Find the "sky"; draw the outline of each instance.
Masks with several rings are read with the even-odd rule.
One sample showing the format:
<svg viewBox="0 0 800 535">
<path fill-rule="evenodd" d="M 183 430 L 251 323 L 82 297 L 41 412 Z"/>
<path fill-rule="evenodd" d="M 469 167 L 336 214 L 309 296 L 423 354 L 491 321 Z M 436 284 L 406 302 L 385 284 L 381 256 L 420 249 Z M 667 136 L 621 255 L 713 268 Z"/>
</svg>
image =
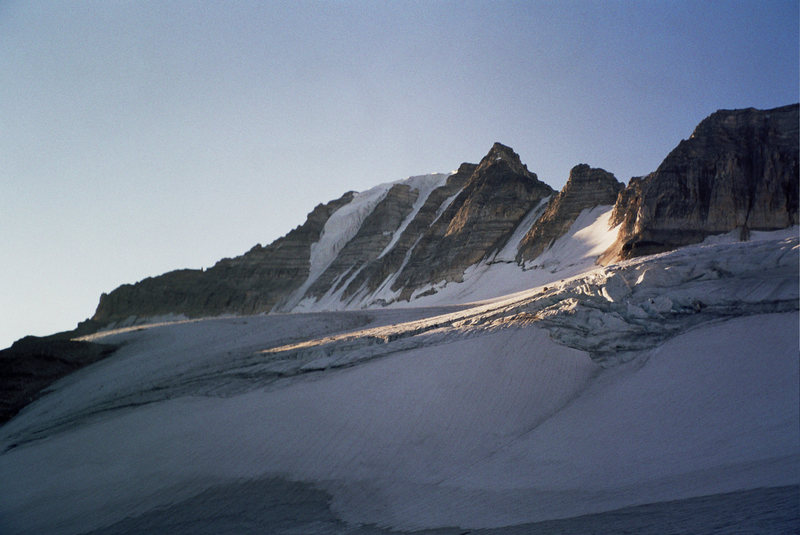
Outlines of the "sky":
<svg viewBox="0 0 800 535">
<path fill-rule="evenodd" d="M 478 162 L 496 140 L 512 147 L 541 180 L 560 190 L 573 166 L 582 162 L 611 171 L 622 181 L 651 172 L 701 120 L 718 109 L 775 107 L 798 101 L 798 1 L 433 1 L 358 2 L 352 1 L 34 1 L 0 0 L 0 349 L 28 334 L 44 335 L 71 328 L 93 314 L 101 292 L 175 269 L 210 267 L 221 258 L 241 255 L 257 243 L 268 244 L 300 224 L 315 205 L 382 183 L 420 174 L 452 171 L 463 161 Z"/>
</svg>

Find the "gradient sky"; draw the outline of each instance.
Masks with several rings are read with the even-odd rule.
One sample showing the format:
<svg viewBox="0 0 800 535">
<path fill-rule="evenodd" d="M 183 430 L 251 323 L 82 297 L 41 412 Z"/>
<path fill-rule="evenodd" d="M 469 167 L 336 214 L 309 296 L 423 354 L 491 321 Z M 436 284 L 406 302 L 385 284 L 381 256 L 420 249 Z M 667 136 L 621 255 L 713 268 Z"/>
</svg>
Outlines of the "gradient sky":
<svg viewBox="0 0 800 535">
<path fill-rule="evenodd" d="M 763 1 L 421 1 L 368 2 L 32 1 L 1 0 L 0 9 L 0 348 L 27 334 L 43 335 L 71 328 L 92 314 L 101 293 L 172 269 L 209 267 L 222 257 L 240 255 L 257 243 L 266 244 L 299 225 L 314 206 L 345 193 L 418 174 L 450 171 L 464 161 L 478 162 L 496 140 L 513 147 L 532 171 L 551 186 L 561 188 L 574 164 L 585 163 L 611 171 L 622 181 L 650 172 L 705 117 L 719 108 L 769 108 L 798 101 L 798 1 Z"/>
</svg>

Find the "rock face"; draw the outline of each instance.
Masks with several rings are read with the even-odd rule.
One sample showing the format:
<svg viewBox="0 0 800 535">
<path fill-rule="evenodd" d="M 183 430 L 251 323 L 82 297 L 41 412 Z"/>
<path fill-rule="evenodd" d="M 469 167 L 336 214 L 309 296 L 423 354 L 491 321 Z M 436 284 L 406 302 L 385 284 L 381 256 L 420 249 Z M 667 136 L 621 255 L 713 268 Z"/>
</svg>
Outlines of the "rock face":
<svg viewBox="0 0 800 535">
<path fill-rule="evenodd" d="M 798 104 L 768 110 L 720 110 L 702 121 L 688 140 L 684 140 L 671 152 L 654 173 L 642 178 L 634 178 L 618 198 L 612 217 L 612 224 L 622 224 L 617 243 L 601 258 L 602 262 L 665 251 L 684 245 L 700 242 L 707 236 L 739 229 L 744 239 L 751 230 L 774 230 L 798 224 Z"/>
<path fill-rule="evenodd" d="M 798 223 L 798 105 L 764 111 L 753 109 L 717 112 L 701 122 L 693 134 L 670 153 L 656 171 L 643 178 L 635 178 L 624 188 L 611 173 L 583 164 L 574 167 L 563 190 L 557 195 L 523 164 L 513 149 L 496 142 L 479 164 L 463 163 L 455 173 L 414 177 L 357 194 L 351 192 L 334 201 L 316 207 L 301 226 L 266 247 L 257 246 L 238 258 L 224 259 L 208 270 L 179 270 L 118 288 L 101 299 L 91 326 L 117 324 L 165 315 L 205 316 L 330 309 L 383 305 L 438 291 L 439 283 L 462 281 L 466 269 L 479 263 L 512 262 L 523 264 L 539 256 L 568 231 L 583 210 L 615 203 L 611 224 L 621 226 L 616 243 L 602 256 L 601 262 L 664 251 L 703 240 L 706 236 L 739 228 L 745 237 L 749 230 L 773 230 Z"/>
<path fill-rule="evenodd" d="M 478 262 L 503 246 L 528 211 L 553 192 L 552 188 L 538 180 L 537 176 L 529 171 L 512 149 L 496 142 L 493 147 L 474 170 L 459 194 L 422 236 L 409 258 L 407 266 L 394 282 L 393 289 L 402 289 L 400 299 L 407 299 L 416 288 L 432 282 L 460 280 L 466 268 Z"/>
<path fill-rule="evenodd" d="M 420 192 L 405 184 L 398 184 L 391 187 L 383 198 L 364 221 L 356 234 L 343 248 L 332 263 L 313 284 L 306 295 L 320 298 L 332 288 L 336 289 L 347 281 L 349 277 L 367 263 L 377 258 L 390 243 L 394 233 L 411 212 Z"/>
<path fill-rule="evenodd" d="M 171 314 L 191 317 L 229 313 L 240 314 L 296 310 L 334 294 L 338 304 L 357 298 L 379 305 L 389 301 L 409 299 L 415 290 L 434 281 L 460 281 L 465 269 L 502 247 L 527 213 L 553 190 L 529 171 L 512 149 L 497 142 L 478 165 L 465 163 L 452 175 L 426 175 L 359 194 L 350 193 L 311 212 L 306 223 L 267 247 L 257 246 L 241 257 L 222 260 L 209 270 L 179 270 L 121 287 L 103 296 L 92 320 L 104 326 Z"/>
<path fill-rule="evenodd" d="M 44 338 L 29 336 L 15 342 L 10 348 L 0 351 L 0 424 L 9 420 L 24 407 L 42 394 L 42 390 L 57 380 L 87 365 L 102 359 L 113 353 L 118 348 L 114 345 L 74 341 L 67 338 L 72 333 L 67 333 L 63 336 L 55 335 Z"/>
<path fill-rule="evenodd" d="M 310 300 L 324 299 L 326 295 L 337 294 L 345 302 L 364 299 L 378 305 L 395 300 L 408 300 L 415 290 L 432 282 L 460 280 L 466 268 L 478 262 L 503 245 L 528 211 L 545 197 L 552 194 L 552 189 L 543 183 L 521 163 L 518 155 L 508 147 L 497 142 L 479 164 L 464 163 L 441 185 L 423 193 L 404 184 L 394 185 L 363 222 L 355 236 L 346 244 L 333 262 L 301 297 Z M 285 310 L 291 310 L 299 303 L 296 298 L 278 306 Z"/>
<path fill-rule="evenodd" d="M 346 300 L 364 294 L 372 294 L 384 286 L 391 286 L 396 279 L 396 275 L 408 267 L 411 253 L 421 240 L 421 236 L 442 216 L 442 212 L 462 189 L 477 167 L 475 164 L 463 163 L 456 172 L 448 177 L 443 185 L 432 190 L 408 223 L 404 228 L 395 227 L 399 235 L 390 248 L 373 251 L 372 257 L 362 263 L 350 264 L 348 274 L 333 288 L 334 292 L 343 286 L 342 298 Z M 382 207 L 378 207 L 373 214 L 364 224 L 358 234 L 374 233 L 376 226 L 380 229 L 385 226 L 379 222 L 386 219 Z M 315 296 L 319 296 L 327 290 L 324 285 L 315 289 Z"/>
<path fill-rule="evenodd" d="M 132 317 L 151 317 L 169 314 L 180 314 L 190 317 L 228 313 L 249 314 L 269 311 L 280 301 L 305 282 L 309 275 L 311 245 L 319 239 L 325 223 L 332 213 L 352 200 L 354 193 L 350 192 L 338 199 L 316 207 L 309 215 L 305 223 L 266 247 L 256 246 L 240 257 L 222 260 L 208 270 L 178 270 L 131 285 L 123 285 L 108 294 L 103 294 L 92 320 L 102 325 L 125 321 Z"/>
<path fill-rule="evenodd" d="M 545 212 L 535 223 L 525 236 L 520 244 L 516 261 L 521 262 L 534 259 L 548 248 L 554 241 L 568 232 L 571 226 L 583 210 L 603 205 L 614 205 L 619 193 L 624 187 L 612 174 L 602 169 L 591 167 L 585 164 L 579 164 L 572 169 L 568 180 L 561 192 L 550 201 Z"/>
</svg>

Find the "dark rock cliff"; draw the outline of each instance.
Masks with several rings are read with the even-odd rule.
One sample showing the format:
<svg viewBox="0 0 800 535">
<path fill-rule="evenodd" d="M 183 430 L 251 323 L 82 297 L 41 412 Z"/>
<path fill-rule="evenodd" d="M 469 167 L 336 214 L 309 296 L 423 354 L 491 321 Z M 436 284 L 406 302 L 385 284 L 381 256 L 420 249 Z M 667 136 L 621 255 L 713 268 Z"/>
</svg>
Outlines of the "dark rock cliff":
<svg viewBox="0 0 800 535">
<path fill-rule="evenodd" d="M 370 294 L 386 284 L 391 284 L 391 277 L 398 273 L 404 266 L 408 266 L 408 259 L 412 251 L 426 231 L 436 221 L 441 209 L 449 199 L 458 193 L 475 170 L 477 165 L 464 162 L 456 172 L 448 177 L 445 184 L 433 190 L 408 225 L 402 232 L 393 247 L 381 256 L 382 251 L 360 266 L 355 264 L 339 284 L 347 285 L 342 294 L 345 300 L 363 293 Z M 369 221 L 365 221 L 363 232 L 370 232 L 372 225 Z M 375 210 L 375 219 L 382 219 L 380 210 Z M 333 290 L 339 290 L 338 286 Z"/>
<path fill-rule="evenodd" d="M 669 154 L 656 171 L 643 178 L 634 178 L 618 198 L 612 217 L 612 225 L 621 224 L 618 242 L 601 258 L 602 262 L 665 251 L 684 245 L 701 242 L 707 236 L 739 229 L 744 239 L 751 230 L 774 230 L 798 224 L 798 104 L 767 110 L 720 110 L 702 121 L 688 140 L 684 140 Z"/>
<path fill-rule="evenodd" d="M 353 191 L 336 200 L 318 205 L 308 216 L 306 222 L 266 247 L 258 245 L 242 256 L 230 259 L 224 259 L 208 270 L 178 270 L 130 284 L 123 285 L 108 294 L 103 294 L 92 320 L 100 324 L 124 321 L 131 317 L 150 317 L 168 314 L 182 314 L 190 317 L 219 315 L 224 313 L 247 314 L 267 312 L 305 282 L 309 274 L 311 245 L 318 240 L 326 222 L 333 212 L 353 199 Z"/>
<path fill-rule="evenodd" d="M 546 210 L 524 237 L 518 250 L 517 261 L 522 262 L 533 259 L 550 247 L 554 241 L 568 232 L 571 226 L 583 210 L 602 205 L 614 205 L 619 193 L 624 187 L 612 174 L 602 169 L 591 167 L 585 164 L 579 164 L 572 169 L 568 180 L 561 192 L 550 201 Z"/>
</svg>

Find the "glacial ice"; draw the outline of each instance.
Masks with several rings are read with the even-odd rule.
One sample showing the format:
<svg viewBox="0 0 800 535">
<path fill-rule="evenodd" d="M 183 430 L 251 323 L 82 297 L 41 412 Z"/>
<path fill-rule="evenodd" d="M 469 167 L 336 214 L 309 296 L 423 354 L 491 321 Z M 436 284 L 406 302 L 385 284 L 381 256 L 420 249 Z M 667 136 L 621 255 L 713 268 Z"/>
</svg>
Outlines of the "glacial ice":
<svg viewBox="0 0 800 535">
<path fill-rule="evenodd" d="M 519 292 L 477 303 L 452 306 L 205 319 L 99 333 L 90 338 L 125 343 L 115 355 L 63 379 L 0 430 L 0 531 L 14 533 L 80 533 L 177 504 L 202 494 L 223 502 L 236 496 L 214 491 L 227 485 L 278 478 L 309 483 L 331 495 L 331 510 L 344 522 L 412 530 L 444 526 L 495 527 L 604 511 L 627 506 L 742 490 L 800 484 L 800 366 L 798 362 L 798 237 L 791 234 L 744 243 L 722 240 L 602 267 L 582 264 L 584 272 L 528 270 L 559 277 Z"/>
</svg>

